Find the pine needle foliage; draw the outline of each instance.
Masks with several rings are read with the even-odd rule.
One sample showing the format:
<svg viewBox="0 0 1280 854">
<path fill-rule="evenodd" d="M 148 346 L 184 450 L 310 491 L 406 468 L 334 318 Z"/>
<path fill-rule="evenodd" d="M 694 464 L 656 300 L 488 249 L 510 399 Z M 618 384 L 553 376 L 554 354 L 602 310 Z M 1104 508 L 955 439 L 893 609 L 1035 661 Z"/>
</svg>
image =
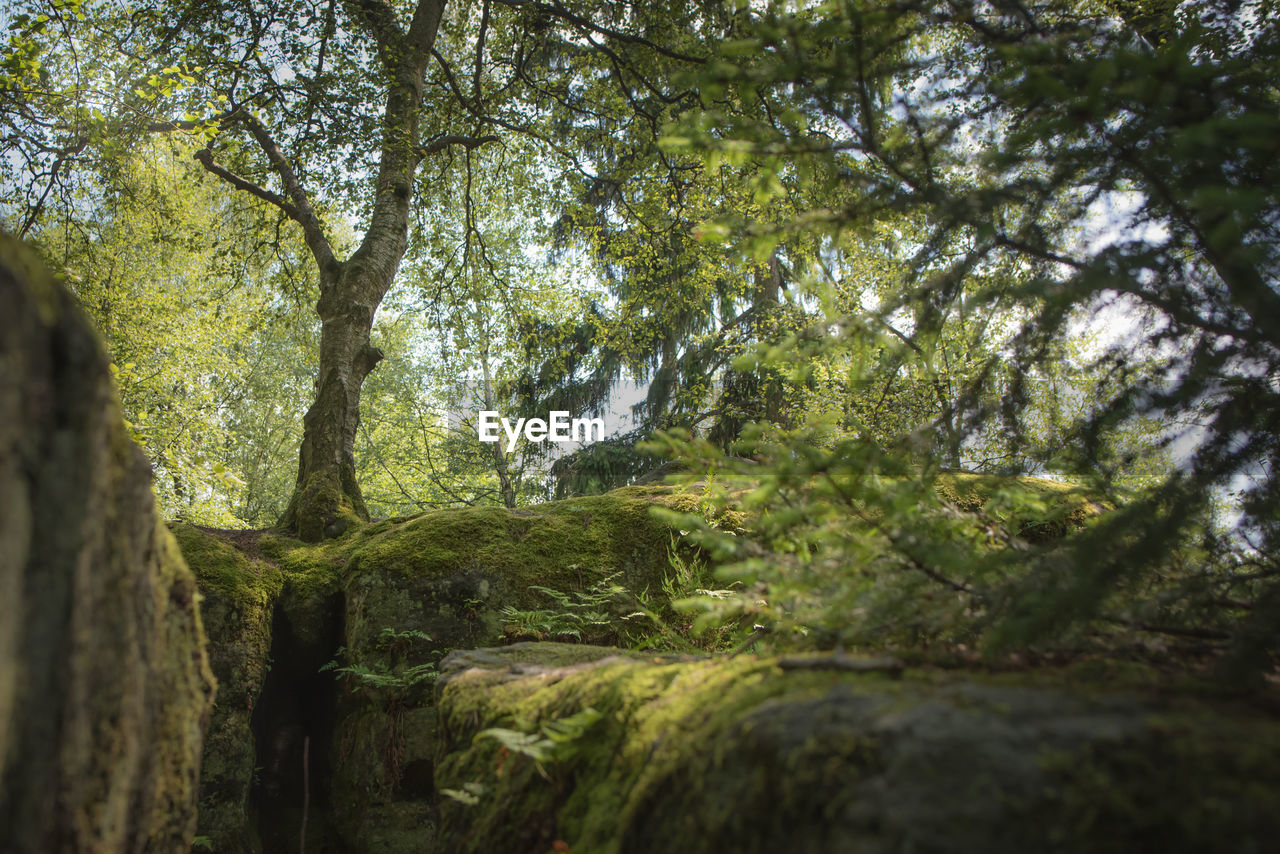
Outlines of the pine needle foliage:
<svg viewBox="0 0 1280 854">
<path fill-rule="evenodd" d="M 1261 3 L 948 2 L 834 0 L 812 5 L 769 4 L 752 17 L 754 29 L 701 71 L 707 86 L 771 108 L 756 122 L 714 104 L 671 125 L 667 145 L 717 158 L 746 157 L 778 175 L 808 175 L 808 207 L 784 226 L 731 215 L 708 224 L 703 233 L 759 258 L 796 232 L 820 236 L 827 246 L 811 274 L 811 301 L 826 307 L 821 322 L 759 351 L 755 358 L 806 382 L 819 365 L 843 373 L 845 413 L 821 412 L 796 430 L 748 430 L 745 450 L 758 456 L 746 502 L 759 520 L 751 537 L 731 539 L 703 527 L 700 535 L 731 560 L 722 574 L 747 586 L 731 603 L 704 603 L 709 615 L 755 613 L 794 643 L 977 644 L 993 650 L 1069 648 L 1147 638 L 1190 644 L 1216 656 L 1224 674 L 1247 681 L 1272 668 L 1280 645 L 1280 484 L 1275 467 L 1280 449 L 1280 23 Z M 1008 449 L 984 469 L 1000 475 L 1051 474 L 1081 484 L 1098 512 L 1040 543 L 1025 523 L 1045 498 L 1013 480 L 970 508 L 941 490 L 947 468 L 970 467 L 992 445 Z M 892 432 L 846 417 L 869 399 L 875 365 L 884 376 L 918 376 L 942 391 Z M 889 275 L 875 300 L 840 307 L 838 298 L 873 247 L 902 271 Z M 718 467 L 739 468 L 706 446 L 679 436 L 666 438 L 667 450 Z M 979 317 L 994 318 L 978 340 L 953 334 Z M 1092 346 L 1064 358 L 1084 327 L 1100 332 Z M 1054 407 L 1046 407 L 1045 388 L 1070 387 Z M 948 370 L 947 354 L 969 356 L 960 373 Z"/>
</svg>

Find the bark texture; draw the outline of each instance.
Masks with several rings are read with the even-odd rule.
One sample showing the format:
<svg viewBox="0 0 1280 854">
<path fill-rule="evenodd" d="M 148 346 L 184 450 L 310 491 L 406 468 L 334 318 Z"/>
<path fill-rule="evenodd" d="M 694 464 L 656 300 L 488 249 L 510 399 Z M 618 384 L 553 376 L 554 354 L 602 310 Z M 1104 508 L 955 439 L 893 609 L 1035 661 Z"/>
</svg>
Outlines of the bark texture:
<svg viewBox="0 0 1280 854">
<path fill-rule="evenodd" d="M 214 692 L 197 603 L 195 581 L 154 508 L 149 464 L 126 435 L 101 342 L 69 296 L 18 243 L 0 237 L 0 849 L 10 854 L 73 852 L 186 852 L 192 843 L 201 747 Z"/>
<path fill-rule="evenodd" d="M 354 449 L 359 423 L 360 394 L 364 379 L 382 357 L 382 353 L 370 344 L 373 316 L 393 277 L 400 258 L 398 254 L 390 272 L 370 268 L 355 258 L 338 266 L 338 275 L 322 278 L 322 295 L 317 307 L 322 323 L 322 333 L 316 398 L 305 416 L 297 482 L 283 525 L 309 543 L 341 534 L 351 522 L 367 521 L 369 517 L 356 477 Z"/>
</svg>

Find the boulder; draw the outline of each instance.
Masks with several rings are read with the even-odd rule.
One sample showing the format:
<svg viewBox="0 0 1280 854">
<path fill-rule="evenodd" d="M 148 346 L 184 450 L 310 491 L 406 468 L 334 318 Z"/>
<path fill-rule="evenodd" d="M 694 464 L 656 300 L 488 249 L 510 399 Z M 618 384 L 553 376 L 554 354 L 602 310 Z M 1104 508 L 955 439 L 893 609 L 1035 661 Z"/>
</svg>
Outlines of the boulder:
<svg viewBox="0 0 1280 854">
<path fill-rule="evenodd" d="M 10 854 L 73 852 L 186 852 L 192 844 L 201 746 L 215 687 L 205 652 L 195 581 L 155 509 L 148 463 L 126 433 L 102 343 L 71 297 L 17 242 L 0 238 L 0 849 Z"/>
<path fill-rule="evenodd" d="M 1183 852 L 1268 850 L 1280 829 L 1280 723 L 1267 710 L 1207 699 L 1192 692 L 1159 695 L 1098 673 L 1076 683 L 1070 674 L 990 674 L 902 669 L 896 662 L 825 655 L 682 659 L 546 644 L 451 654 L 439 682 L 436 780 L 441 792 L 438 852 L 633 854 L 724 852 L 922 852 Z"/>
<path fill-rule="evenodd" d="M 334 818 L 352 852 L 425 852 L 434 834 L 436 796 L 433 778 L 436 741 L 432 672 L 410 669 L 435 662 L 450 650 L 489 646 L 504 639 L 503 607 L 543 608 L 550 601 L 534 587 L 579 593 L 612 576 L 632 591 L 657 591 L 668 566 L 669 529 L 651 515 L 652 506 L 683 500 L 664 487 L 632 488 L 596 496 L 577 498 L 521 510 L 487 507 L 437 511 L 407 520 L 385 522 L 364 531 L 344 572 L 344 662 L 369 669 L 367 675 L 347 674 L 339 707 L 333 797 Z M 394 683 L 379 683 L 380 676 L 389 676 Z"/>
</svg>

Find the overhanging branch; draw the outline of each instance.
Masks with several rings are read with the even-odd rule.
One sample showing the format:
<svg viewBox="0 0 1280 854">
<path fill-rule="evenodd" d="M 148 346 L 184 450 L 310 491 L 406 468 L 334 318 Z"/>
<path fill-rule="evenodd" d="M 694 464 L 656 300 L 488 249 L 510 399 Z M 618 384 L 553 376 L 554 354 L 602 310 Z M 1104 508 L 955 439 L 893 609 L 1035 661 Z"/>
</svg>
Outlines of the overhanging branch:
<svg viewBox="0 0 1280 854">
<path fill-rule="evenodd" d="M 215 162 L 211 151 L 207 148 L 196 150 L 194 157 L 207 171 L 230 184 L 237 189 L 246 192 L 270 203 L 286 213 L 291 219 L 298 220 L 299 216 L 297 209 L 286 199 L 279 195 L 231 172 Z"/>
<path fill-rule="evenodd" d="M 317 216 L 311 206 L 308 197 L 290 163 L 263 124 L 249 112 L 243 112 L 240 117 L 267 157 L 270 165 L 279 175 L 293 210 L 290 216 L 302 226 L 305 241 L 316 259 L 322 271 L 330 270 L 337 262 Z"/>
<path fill-rule="evenodd" d="M 619 42 L 643 46 L 671 59 L 693 64 L 705 64 L 706 59 L 675 51 L 642 37 L 604 27 L 565 8 L 557 2 L 545 3 L 528 0 L 496 0 L 499 4 L 517 9 L 528 8 L 563 20 L 581 29 L 593 32 Z"/>
<path fill-rule="evenodd" d="M 405 35 L 396 19 L 395 11 L 384 0 L 346 0 L 344 4 L 355 19 L 361 23 L 373 37 L 379 58 L 388 74 L 394 77 L 405 58 Z"/>
</svg>

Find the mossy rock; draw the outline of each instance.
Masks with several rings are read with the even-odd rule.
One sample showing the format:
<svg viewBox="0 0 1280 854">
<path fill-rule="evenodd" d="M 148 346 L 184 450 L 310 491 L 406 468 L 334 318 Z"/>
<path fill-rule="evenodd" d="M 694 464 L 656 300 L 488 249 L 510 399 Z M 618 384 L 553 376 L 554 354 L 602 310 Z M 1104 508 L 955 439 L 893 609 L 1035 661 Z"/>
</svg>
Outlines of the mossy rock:
<svg viewBox="0 0 1280 854">
<path fill-rule="evenodd" d="M 102 343 L 70 294 L 55 281 L 28 249 L 0 234 L 0 542 L 0 849 L 9 854 L 54 854 L 78 852 L 186 852 L 194 835 L 200 751 L 215 688 L 205 651 L 195 580 L 156 512 L 148 462 L 126 433 Z"/>
<path fill-rule="evenodd" d="M 261 532 L 219 531 L 177 523 L 172 529 L 198 580 L 212 666 L 220 686 L 204 751 L 198 833 L 217 851 L 259 850 L 262 846 L 258 831 L 259 817 L 251 805 L 262 763 L 270 763 L 272 728 L 282 713 L 277 707 L 264 712 L 261 705 L 276 653 L 289 658 L 284 667 L 314 675 L 334 654 L 341 603 L 341 572 L 349 558 L 350 541 L 311 545 Z"/>
<path fill-rule="evenodd" d="M 182 523 L 173 526 L 173 533 L 198 582 L 202 597 L 201 609 L 206 632 L 211 666 L 219 686 L 203 751 L 197 835 L 207 838 L 215 851 L 256 850 L 259 846 L 248 802 L 257 760 L 251 720 L 270 665 L 273 612 L 283 586 L 283 574 L 269 562 L 252 560 L 219 534 Z"/>
<path fill-rule="evenodd" d="M 281 701 L 259 697 L 269 679 L 279 681 L 281 667 L 266 675 L 272 653 L 287 659 L 296 679 L 305 679 L 344 648 L 339 663 L 373 674 L 368 682 L 350 673 L 343 678 L 333 731 L 320 751 L 331 756 L 333 773 L 324 788 L 334 825 L 351 851 L 420 850 L 434 819 L 435 712 L 430 679 L 403 686 L 374 681 L 409 667 L 437 662 L 450 649 L 479 647 L 502 642 L 504 606 L 531 607 L 547 603 L 531 586 L 579 592 L 614 574 L 632 590 L 657 589 L 669 566 L 670 530 L 649 512 L 657 504 L 692 509 L 698 500 L 692 492 L 659 486 L 638 487 L 516 511 L 490 507 L 439 511 L 350 529 L 340 537 L 312 545 L 270 533 L 251 536 L 251 558 L 231 543 L 249 535 L 178 526 L 174 530 L 200 580 L 215 669 L 223 685 L 207 745 L 200 830 L 219 851 L 257 845 L 256 821 L 248 806 L 256 762 L 265 778 L 297 757 L 271 757 Z"/>
<path fill-rule="evenodd" d="M 349 529 L 340 537 L 313 544 L 265 533 L 255 539 L 259 560 L 250 560 L 221 539 L 199 531 L 179 531 L 209 597 L 207 608 L 218 617 L 211 635 L 214 648 L 265 663 L 271 644 L 262 646 L 274 608 L 277 634 L 284 631 L 289 663 L 301 680 L 343 649 L 338 663 L 350 669 L 341 677 L 332 731 L 324 748 L 332 758 L 332 778 L 326 781 L 324 806 L 341 843 L 351 851 L 429 850 L 435 811 L 436 712 L 428 669 L 452 650 L 474 650 L 507 641 L 502 608 L 544 608 L 550 603 L 534 586 L 578 594 L 614 575 L 631 591 L 658 591 L 669 566 L 672 530 L 655 516 L 655 507 L 701 513 L 701 489 L 647 485 L 514 511 L 492 506 L 446 510 Z M 626 652 L 576 645 L 519 644 L 501 648 L 501 667 L 475 663 L 496 652 L 454 653 L 442 667 L 521 674 L 521 668 L 546 669 L 551 649 L 558 650 L 555 667 L 572 667 L 606 657 L 605 670 L 637 660 Z M 246 803 L 253 750 L 248 715 L 228 712 L 229 718 L 214 717 L 217 732 L 225 721 L 244 737 L 239 747 L 210 738 L 210 769 L 234 768 L 234 785 L 219 785 L 212 771 L 205 783 L 228 803 Z M 960 505 L 986 502 L 998 487 L 987 480 L 958 475 L 946 484 Z M 200 826 L 210 838 L 229 839 L 229 828 L 252 821 L 242 806 Z M 259 723 L 263 776 L 297 763 L 296 744 L 290 757 L 264 758 L 275 723 Z M 247 628 L 221 615 L 245 613 L 253 602 L 262 602 L 252 639 L 243 636 Z M 238 696 L 253 697 L 263 684 L 261 668 L 237 684 Z M 720 522 L 740 528 L 749 520 L 728 510 Z M 1046 485 L 1050 499 L 1074 500 L 1073 493 Z M 281 839 L 291 834 L 275 827 Z"/>
<path fill-rule="evenodd" d="M 1087 691 L 1037 683 L 1020 673 L 981 677 L 908 671 L 904 677 L 814 667 L 787 669 L 799 659 L 650 660 L 605 650 L 593 661 L 566 664 L 561 649 L 548 648 L 544 666 L 528 648 L 513 663 L 500 650 L 473 656 L 440 682 L 437 784 L 458 796 L 441 801 L 439 851 L 542 854 L 560 843 L 576 854 L 634 854 L 672 850 L 696 852 L 994 852 L 1265 851 L 1280 829 L 1280 722 L 1257 710 L 1186 697 L 1173 699 L 1094 686 Z M 546 734 L 565 719 L 592 721 L 547 759 L 523 755 L 511 733 Z M 508 741 L 482 733 L 493 728 L 508 732 Z"/>
<path fill-rule="evenodd" d="M 345 581 L 345 661 L 382 673 L 437 661 L 449 650 L 488 646 L 503 641 L 503 606 L 534 607 L 547 603 L 531 586 L 580 592 L 614 574 L 631 590 L 657 590 L 669 566 L 670 529 L 651 515 L 654 505 L 693 500 L 662 486 L 626 488 L 603 495 L 570 499 L 529 509 L 471 508 L 438 511 L 414 518 L 378 523 L 349 536 Z M 336 735 L 338 756 L 354 757 L 338 764 L 333 783 L 334 810 L 345 840 L 356 851 L 391 850 L 391 837 L 405 841 L 408 850 L 421 850 L 423 832 L 399 834 L 377 824 L 387 810 L 403 819 L 411 801 L 429 808 L 422 815 L 434 815 L 432 786 L 421 782 L 433 762 L 434 740 L 423 737 L 427 711 L 434 716 L 429 682 L 397 690 L 366 689 L 358 678 L 348 678 Z M 431 638 L 387 643 L 387 629 Z"/>
<path fill-rule="evenodd" d="M 438 511 L 410 519 L 371 526 L 353 539 L 343 574 L 346 600 L 345 643 L 348 661 L 371 666 L 391 664 L 392 653 L 383 642 L 384 631 L 419 632 L 432 638 L 416 652 L 438 659 L 450 650 L 492 646 L 503 639 L 502 608 L 544 606 L 547 600 L 532 587 L 581 592 L 615 574 L 630 591 L 657 590 L 669 567 L 670 530 L 651 515 L 653 506 L 681 500 L 671 489 L 632 487 L 597 496 L 571 499 L 528 509 L 474 508 Z"/>
</svg>

